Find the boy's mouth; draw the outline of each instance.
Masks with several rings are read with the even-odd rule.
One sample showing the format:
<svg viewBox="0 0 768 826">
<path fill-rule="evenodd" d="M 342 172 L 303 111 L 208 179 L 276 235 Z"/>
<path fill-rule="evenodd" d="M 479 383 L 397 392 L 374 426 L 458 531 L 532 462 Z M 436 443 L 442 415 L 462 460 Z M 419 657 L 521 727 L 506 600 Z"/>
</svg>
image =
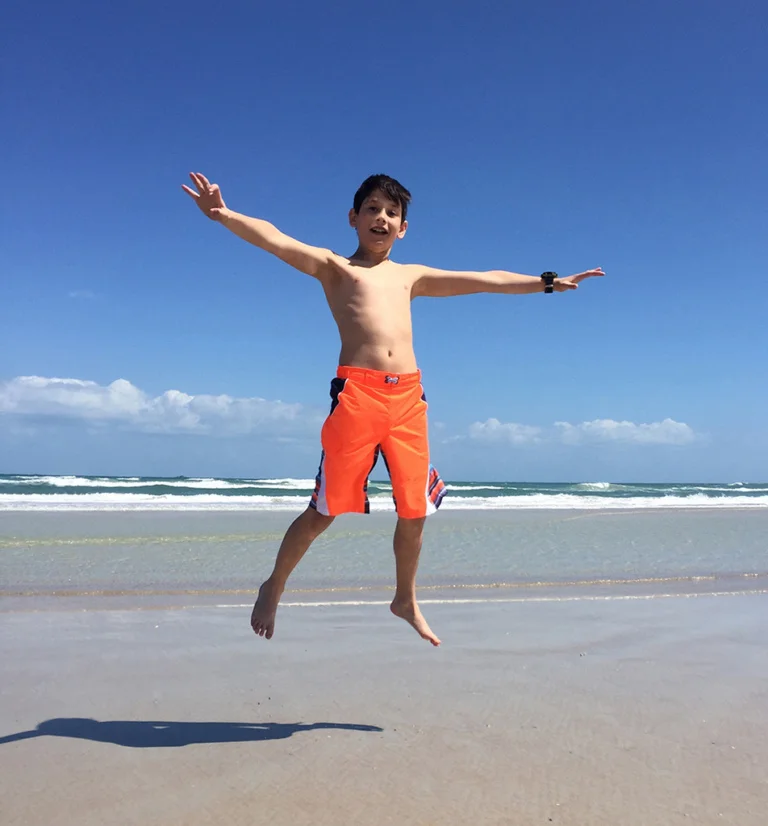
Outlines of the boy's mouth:
<svg viewBox="0 0 768 826">
<path fill-rule="evenodd" d="M 388 233 L 387 229 L 381 228 L 373 227 L 370 231 L 376 234 L 385 235 L 389 234 Z"/>
</svg>

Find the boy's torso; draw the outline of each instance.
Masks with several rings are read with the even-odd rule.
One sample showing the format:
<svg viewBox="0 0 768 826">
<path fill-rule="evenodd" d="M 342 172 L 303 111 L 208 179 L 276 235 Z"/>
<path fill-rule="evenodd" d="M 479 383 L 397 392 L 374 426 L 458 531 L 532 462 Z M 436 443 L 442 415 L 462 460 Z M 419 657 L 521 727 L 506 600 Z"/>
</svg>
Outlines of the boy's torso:
<svg viewBox="0 0 768 826">
<path fill-rule="evenodd" d="M 412 289 L 417 276 L 418 267 L 398 264 L 388 260 L 374 266 L 362 265 L 336 255 L 333 265 L 321 278 L 327 301 L 337 325 L 341 340 L 339 364 L 398 373 L 411 373 L 417 369 L 413 345 L 411 310 Z"/>
</svg>

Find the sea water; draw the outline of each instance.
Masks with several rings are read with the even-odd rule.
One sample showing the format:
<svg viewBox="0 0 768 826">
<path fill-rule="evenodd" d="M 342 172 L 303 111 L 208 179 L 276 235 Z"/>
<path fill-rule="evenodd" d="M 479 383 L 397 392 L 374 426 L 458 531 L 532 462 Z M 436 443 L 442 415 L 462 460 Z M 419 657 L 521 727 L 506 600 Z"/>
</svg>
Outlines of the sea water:
<svg viewBox="0 0 768 826">
<path fill-rule="evenodd" d="M 188 478 L 13 475 L 0 475 L 0 510 L 285 510 L 299 510 L 305 507 L 315 485 L 315 479 Z M 733 482 L 701 484 L 585 482 L 547 483 L 457 481 L 448 483 L 448 494 L 442 506 L 446 509 L 612 509 L 748 507 L 768 508 L 768 483 Z M 388 482 L 371 480 L 368 490 L 372 510 L 392 510 L 391 486 Z"/>
<path fill-rule="evenodd" d="M 427 521 L 419 578 L 422 586 L 464 587 L 469 585 L 523 587 L 538 583 L 556 584 L 650 582 L 733 582 L 756 588 L 768 575 L 768 483 L 685 484 L 452 482 L 441 510 Z M 0 594 L 202 591 L 252 590 L 268 574 L 286 528 L 306 506 L 314 481 L 289 479 L 167 479 L 136 477 L 4 476 L 0 478 Z M 370 483 L 372 514 L 340 516 L 314 544 L 290 581 L 292 589 L 364 588 L 391 585 L 393 578 L 392 536 L 395 520 L 388 483 Z"/>
</svg>

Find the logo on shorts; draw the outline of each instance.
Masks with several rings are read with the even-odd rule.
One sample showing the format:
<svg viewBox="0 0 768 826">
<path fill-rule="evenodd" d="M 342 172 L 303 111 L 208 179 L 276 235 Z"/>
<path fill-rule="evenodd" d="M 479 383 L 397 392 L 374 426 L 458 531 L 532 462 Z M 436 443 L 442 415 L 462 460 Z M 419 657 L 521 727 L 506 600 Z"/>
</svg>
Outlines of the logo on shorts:
<svg viewBox="0 0 768 826">
<path fill-rule="evenodd" d="M 399 377 L 393 376 L 386 376 L 385 379 L 385 383 L 392 384 L 398 384 L 399 380 Z"/>
</svg>

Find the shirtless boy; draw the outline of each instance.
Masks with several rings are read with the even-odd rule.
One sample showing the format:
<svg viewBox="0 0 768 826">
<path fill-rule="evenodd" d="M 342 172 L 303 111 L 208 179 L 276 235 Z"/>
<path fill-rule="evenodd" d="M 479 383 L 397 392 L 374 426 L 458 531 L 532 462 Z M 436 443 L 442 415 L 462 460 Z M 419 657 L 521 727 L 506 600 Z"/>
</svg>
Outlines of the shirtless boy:
<svg viewBox="0 0 768 826">
<path fill-rule="evenodd" d="M 417 296 L 453 296 L 480 293 L 522 294 L 573 290 L 587 277 L 605 275 L 600 267 L 554 281 L 554 273 L 532 276 L 503 271 L 463 272 L 394 263 L 389 256 L 396 240 L 405 237 L 410 193 L 397 181 L 385 175 L 370 176 L 358 189 L 348 218 L 358 237 L 358 248 L 349 258 L 293 239 L 266 221 L 239 214 L 226 207 L 219 188 L 200 173 L 190 173 L 195 188 L 183 187 L 207 217 L 320 282 L 339 331 L 341 346 L 337 376 L 331 383 L 332 409 L 321 431 L 322 455 L 314 493 L 307 509 L 291 524 L 280 546 L 272 574 L 260 587 L 250 622 L 256 635 L 272 638 L 276 613 L 287 579 L 314 540 L 342 513 L 368 513 L 367 481 L 380 452 L 389 470 L 398 519 L 394 535 L 396 589 L 390 611 L 410 623 L 421 636 L 436 646 L 440 644 L 417 606 L 415 584 L 425 518 L 438 508 L 446 487 L 430 463 L 427 436 L 427 406 L 413 348 L 410 303 Z"/>
</svg>

